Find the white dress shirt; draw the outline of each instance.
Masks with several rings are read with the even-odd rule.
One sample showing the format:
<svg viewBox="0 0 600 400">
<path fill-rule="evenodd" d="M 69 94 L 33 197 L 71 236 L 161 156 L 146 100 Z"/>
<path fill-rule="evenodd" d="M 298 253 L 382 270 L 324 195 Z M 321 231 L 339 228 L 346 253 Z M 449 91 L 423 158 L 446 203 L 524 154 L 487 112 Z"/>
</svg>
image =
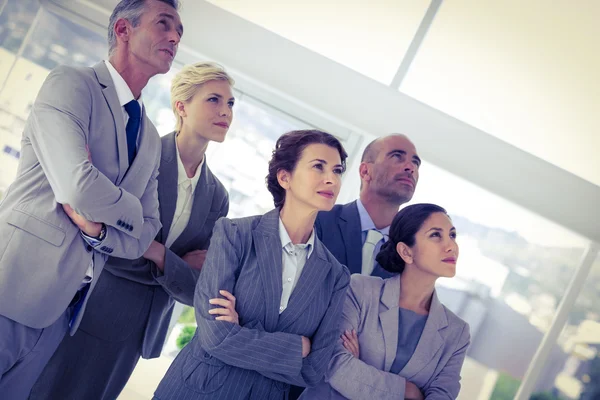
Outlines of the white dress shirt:
<svg viewBox="0 0 600 400">
<path fill-rule="evenodd" d="M 306 244 L 293 244 L 283 223 L 280 217 L 279 222 L 279 233 L 282 246 L 282 293 L 279 311 L 280 315 L 286 309 L 291 295 L 301 274 L 307 259 L 311 256 L 314 246 L 315 235 L 313 230 Z"/>
<path fill-rule="evenodd" d="M 122 110 L 125 126 L 125 128 L 130 117 L 123 106 L 134 99 L 133 93 L 123 78 L 112 65 L 108 60 L 104 60 L 106 66 L 113 82 Z M 81 288 L 93 280 L 93 266 L 94 264 L 93 257 L 86 272 L 86 276 L 82 283 Z M 95 241 L 93 243 L 87 240 L 84 235 L 84 239 L 95 248 L 99 246 L 103 243 Z M 140 109 L 143 109 L 143 105 L 141 97 L 137 100 L 140 105 Z M 140 135 L 138 130 L 136 146 L 139 146 Z M 141 123 L 140 128 L 141 130 Z"/>
<path fill-rule="evenodd" d="M 177 143 L 176 145 L 176 154 L 178 166 L 178 175 L 177 196 L 176 207 L 172 223 L 165 244 L 168 249 L 181 234 L 188 224 L 191 214 L 192 209 L 194 192 L 200 177 L 202 168 L 204 161 L 204 157 L 196 170 L 195 174 L 192 178 L 188 178 L 185 168 L 181 159 Z"/>
</svg>

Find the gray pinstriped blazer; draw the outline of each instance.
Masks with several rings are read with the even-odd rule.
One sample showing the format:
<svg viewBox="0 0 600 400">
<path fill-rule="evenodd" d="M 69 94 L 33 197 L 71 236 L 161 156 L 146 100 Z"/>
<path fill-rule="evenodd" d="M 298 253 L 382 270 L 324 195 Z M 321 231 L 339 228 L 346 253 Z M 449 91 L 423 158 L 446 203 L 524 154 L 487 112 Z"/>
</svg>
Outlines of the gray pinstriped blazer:
<svg viewBox="0 0 600 400">
<path fill-rule="evenodd" d="M 456 399 L 460 389 L 460 372 L 470 340 L 469 325 L 441 304 L 434 292 L 428 318 L 415 352 L 398 375 L 389 372 L 396 355 L 399 316 L 398 301 L 400 293 L 400 275 L 384 280 L 380 278 L 354 274 L 345 300 L 342 323 L 342 330 L 356 329 L 359 338 L 360 352 L 360 359 L 356 358 L 338 341 L 325 381 L 303 393 L 301 399 L 317 400 L 362 399 L 366 400 L 379 399 L 403 399 L 406 379 L 419 387 L 427 400 L 445 400 Z"/>
<path fill-rule="evenodd" d="M 349 271 L 337 261 L 319 240 L 315 240 L 315 247 L 303 270 L 286 310 L 279 314 L 279 305 L 282 289 L 282 249 L 278 231 L 279 211 L 273 210 L 264 215 L 232 220 L 222 218 L 216 223 L 210 248 L 196 288 L 195 302 L 198 329 L 195 336 L 174 361 L 155 393 L 155 399 L 166 400 L 201 399 L 222 400 L 249 399 L 263 400 L 284 398 L 289 390 L 289 385 L 313 386 L 322 379 L 339 335 L 339 321 L 349 279 Z M 216 320 L 209 312 L 209 298 L 217 297 L 220 289 L 228 290 L 236 296 L 236 307 L 241 325 Z M 312 350 L 308 357 L 302 358 L 301 335 L 311 338 Z"/>
</svg>

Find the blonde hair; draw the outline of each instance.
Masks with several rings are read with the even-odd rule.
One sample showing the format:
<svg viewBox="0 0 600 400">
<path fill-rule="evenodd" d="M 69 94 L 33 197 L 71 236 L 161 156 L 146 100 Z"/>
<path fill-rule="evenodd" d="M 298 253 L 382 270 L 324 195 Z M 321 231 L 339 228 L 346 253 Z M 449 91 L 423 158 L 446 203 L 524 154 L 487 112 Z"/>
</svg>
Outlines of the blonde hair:
<svg viewBox="0 0 600 400">
<path fill-rule="evenodd" d="M 175 130 L 176 133 L 182 129 L 183 119 L 178 113 L 176 103 L 179 101 L 186 103 L 190 102 L 201 86 L 209 81 L 218 80 L 227 81 L 232 86 L 234 86 L 235 81 L 224 69 L 221 65 L 213 62 L 201 62 L 184 66 L 176 75 L 172 80 L 171 89 L 171 103 L 172 109 L 177 120 Z"/>
</svg>

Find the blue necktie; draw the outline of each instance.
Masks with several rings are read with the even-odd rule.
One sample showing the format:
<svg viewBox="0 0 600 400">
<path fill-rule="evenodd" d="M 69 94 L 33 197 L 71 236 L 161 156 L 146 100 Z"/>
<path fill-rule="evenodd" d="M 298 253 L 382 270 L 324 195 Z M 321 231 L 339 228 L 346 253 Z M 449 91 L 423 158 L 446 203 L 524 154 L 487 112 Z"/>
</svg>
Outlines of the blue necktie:
<svg viewBox="0 0 600 400">
<path fill-rule="evenodd" d="M 137 100 L 132 100 L 124 106 L 129 118 L 126 127 L 127 144 L 128 152 L 128 157 L 129 165 L 131 165 L 134 159 L 136 154 L 136 150 L 137 138 L 141 120 L 141 108 Z"/>
</svg>

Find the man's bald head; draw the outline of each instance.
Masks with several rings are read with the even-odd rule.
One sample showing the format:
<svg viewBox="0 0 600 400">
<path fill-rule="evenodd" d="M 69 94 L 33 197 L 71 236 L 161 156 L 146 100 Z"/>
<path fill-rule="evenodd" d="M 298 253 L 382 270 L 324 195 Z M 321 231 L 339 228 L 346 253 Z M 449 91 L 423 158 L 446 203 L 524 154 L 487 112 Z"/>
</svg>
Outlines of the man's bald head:
<svg viewBox="0 0 600 400">
<path fill-rule="evenodd" d="M 389 138 L 401 137 L 409 141 L 410 141 L 406 135 L 402 134 L 391 134 L 386 136 L 378 138 L 369 143 L 363 152 L 361 162 L 375 162 L 379 154 L 384 146 L 384 142 L 388 141 Z"/>
<path fill-rule="evenodd" d="M 412 142 L 404 134 L 392 134 L 372 141 L 365 149 L 363 153 L 359 170 L 361 179 L 361 200 L 374 196 L 385 199 L 394 204 L 400 205 L 412 199 L 418 180 L 421 161 Z"/>
</svg>

